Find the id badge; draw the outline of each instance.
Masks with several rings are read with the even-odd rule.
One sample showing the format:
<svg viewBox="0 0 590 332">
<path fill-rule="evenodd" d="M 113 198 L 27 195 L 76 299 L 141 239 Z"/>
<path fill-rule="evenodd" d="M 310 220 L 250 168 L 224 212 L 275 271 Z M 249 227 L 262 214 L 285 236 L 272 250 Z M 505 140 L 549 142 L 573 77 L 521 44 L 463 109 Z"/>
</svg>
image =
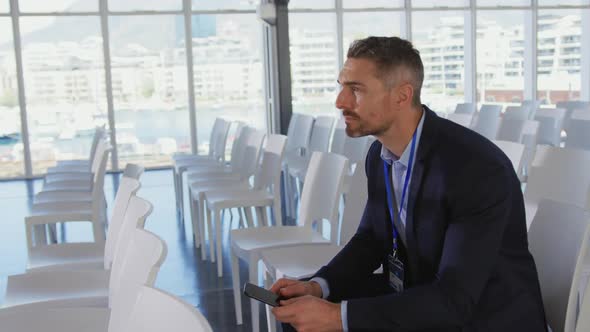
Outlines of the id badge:
<svg viewBox="0 0 590 332">
<path fill-rule="evenodd" d="M 389 278 L 389 282 L 390 286 L 398 293 L 403 292 L 404 288 L 404 265 L 402 261 L 397 258 L 397 256 L 389 255 L 388 258 Z"/>
</svg>

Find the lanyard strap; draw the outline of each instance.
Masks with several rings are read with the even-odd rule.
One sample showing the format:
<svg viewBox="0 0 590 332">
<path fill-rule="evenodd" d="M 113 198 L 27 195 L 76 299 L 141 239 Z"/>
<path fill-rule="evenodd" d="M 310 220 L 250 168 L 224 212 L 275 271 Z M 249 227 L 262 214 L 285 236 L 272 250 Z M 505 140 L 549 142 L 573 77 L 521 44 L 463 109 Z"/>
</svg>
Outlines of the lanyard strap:
<svg viewBox="0 0 590 332">
<path fill-rule="evenodd" d="M 390 170 L 389 164 L 384 160 L 383 162 L 385 183 L 387 196 L 387 201 L 391 219 L 392 224 L 393 238 L 393 242 L 394 256 L 397 251 L 398 247 L 397 242 L 398 234 L 397 230 L 395 226 L 395 215 L 393 207 L 392 184 L 389 178 Z M 412 167 L 414 156 L 416 140 L 416 130 L 413 135 L 411 145 L 409 161 L 402 192 L 402 196 L 400 201 L 400 205 L 397 216 L 399 221 L 401 222 L 401 212 L 404 202 L 412 170 Z"/>
</svg>

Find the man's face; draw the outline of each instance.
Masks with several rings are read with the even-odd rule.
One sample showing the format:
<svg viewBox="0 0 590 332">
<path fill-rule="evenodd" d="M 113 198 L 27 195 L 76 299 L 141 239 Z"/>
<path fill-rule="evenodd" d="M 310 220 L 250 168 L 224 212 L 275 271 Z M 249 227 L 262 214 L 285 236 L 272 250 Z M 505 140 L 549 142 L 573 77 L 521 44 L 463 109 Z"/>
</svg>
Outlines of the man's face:
<svg viewBox="0 0 590 332">
<path fill-rule="evenodd" d="M 387 130 L 391 125 L 395 117 L 395 111 L 391 108 L 396 106 L 391 104 L 391 89 L 386 86 L 376 75 L 376 70 L 375 65 L 371 60 L 359 58 L 348 58 L 345 63 L 339 75 L 338 81 L 341 89 L 336 100 L 336 107 L 342 111 L 345 121 L 347 134 L 351 137 L 357 137 L 369 135 L 373 135 L 378 136 Z"/>
</svg>

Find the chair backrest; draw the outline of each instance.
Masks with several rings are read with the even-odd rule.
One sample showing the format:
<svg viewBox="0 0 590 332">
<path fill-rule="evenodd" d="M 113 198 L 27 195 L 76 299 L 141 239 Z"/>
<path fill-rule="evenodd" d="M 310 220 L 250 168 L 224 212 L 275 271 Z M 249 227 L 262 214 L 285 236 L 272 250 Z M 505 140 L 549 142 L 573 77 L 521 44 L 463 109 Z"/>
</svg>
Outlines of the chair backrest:
<svg viewBox="0 0 590 332">
<path fill-rule="evenodd" d="M 213 158 L 215 155 L 216 142 L 217 140 L 220 136 L 219 135 L 220 131 L 222 131 L 224 124 L 225 120 L 219 117 L 217 117 L 214 121 L 214 123 L 211 130 L 209 140 L 208 155 Z"/>
<path fill-rule="evenodd" d="M 455 109 L 454 114 L 474 114 L 476 110 L 476 104 L 474 103 L 461 103 L 457 104 Z"/>
<path fill-rule="evenodd" d="M 590 111 L 586 110 L 574 110 L 570 119 L 569 119 L 567 131 L 567 136 L 565 144 L 566 148 L 577 148 L 586 150 L 590 152 Z"/>
<path fill-rule="evenodd" d="M 343 155 L 349 160 L 349 164 L 364 163 L 368 149 L 368 148 L 373 141 L 374 140 L 372 136 L 368 136 L 358 137 L 355 138 L 346 136 L 342 155 Z"/>
<path fill-rule="evenodd" d="M 536 115 L 535 120 L 539 121 L 538 144 L 547 144 L 555 146 L 559 146 L 561 134 L 563 127 L 563 123 L 565 116 L 565 110 L 557 108 L 555 109 L 538 109 Z"/>
<path fill-rule="evenodd" d="M 564 101 L 562 102 L 558 102 L 556 105 L 557 108 L 561 108 L 565 110 L 564 123 L 564 127 L 566 130 L 569 128 L 569 124 L 572 114 L 577 110 L 581 110 L 586 112 L 590 112 L 590 101 Z"/>
<path fill-rule="evenodd" d="M 293 130 L 289 131 L 286 150 L 291 154 L 291 151 L 304 150 L 308 149 L 312 129 L 315 119 L 311 116 L 303 114 L 299 114 L 291 121 L 294 121 Z"/>
<path fill-rule="evenodd" d="M 570 167 L 576 167 L 575 171 L 585 172 L 586 170 L 590 169 L 590 151 L 586 151 L 581 149 L 569 148 L 562 148 L 543 145 L 538 145 L 536 151 L 535 156 L 531 164 L 532 166 L 541 167 L 553 167 L 559 169 L 567 169 Z"/>
<path fill-rule="evenodd" d="M 177 332 L 212 332 L 212 329 L 206 318 L 194 307 L 190 304 L 173 295 L 157 289 L 147 286 L 143 286 L 140 290 L 130 315 L 127 321 L 122 329 L 112 330 L 109 327 L 109 332 L 137 332 L 135 331 L 150 332 L 172 331 Z"/>
<path fill-rule="evenodd" d="M 114 254 L 114 258 L 112 263 L 109 284 L 109 293 L 110 299 L 118 290 L 120 282 L 123 277 L 145 284 L 154 282 L 159 266 L 154 269 L 153 260 L 149 261 L 150 256 L 152 251 L 145 250 L 142 257 L 143 246 L 141 241 L 136 241 L 137 234 L 146 234 L 137 232 L 143 229 L 146 218 L 152 213 L 152 206 L 148 201 L 136 196 L 132 196 L 124 218 Z M 158 253 L 159 257 L 165 253 L 165 246 L 162 246 L 161 252 Z M 137 259 L 138 254 L 141 258 Z"/>
<path fill-rule="evenodd" d="M 502 118 L 500 124 L 496 137 L 497 140 L 510 141 L 520 143 L 523 137 L 525 123 L 530 120 L 520 119 Z"/>
<path fill-rule="evenodd" d="M 505 119 L 528 120 L 529 112 L 529 107 L 527 106 L 507 106 L 502 116 L 503 119 Z"/>
<path fill-rule="evenodd" d="M 260 159 L 263 144 L 266 134 L 262 131 L 258 130 L 254 130 L 248 137 L 248 142 L 244 150 L 244 157 L 238 170 L 240 174 L 240 178 L 243 180 L 247 179 L 254 175 L 258 167 Z"/>
<path fill-rule="evenodd" d="M 113 148 L 109 145 L 106 145 L 97 151 L 97 154 L 100 154 L 100 161 L 99 166 L 95 173 L 94 173 L 92 185 L 92 210 L 93 216 L 99 216 L 105 208 L 104 187 L 104 182 L 108 157 Z M 100 242 L 104 243 L 105 240 L 103 231 L 96 222 L 93 226 L 93 233 L 95 242 Z"/>
<path fill-rule="evenodd" d="M 139 179 L 143 173 L 144 173 L 145 169 L 144 167 L 137 164 L 131 163 L 127 163 L 123 173 L 123 177 L 125 177 L 134 179 L 139 180 Z"/>
<path fill-rule="evenodd" d="M 520 170 L 521 170 L 525 147 L 523 144 L 514 142 L 497 140 L 491 141 L 496 144 L 506 155 L 510 160 L 513 166 L 516 173 L 520 175 Z"/>
<path fill-rule="evenodd" d="M 529 248 L 536 262 L 547 321 L 553 332 L 573 331 L 575 327 L 575 320 L 577 308 L 577 295 L 580 277 L 582 270 L 584 257 L 588 250 L 588 237 L 590 233 L 590 214 L 583 209 L 575 206 L 548 200 L 542 200 L 540 204 L 528 234 Z"/>
<path fill-rule="evenodd" d="M 331 153 L 314 152 L 311 157 L 307 171 L 305 184 L 301 196 L 301 202 L 299 208 L 299 216 L 298 224 L 307 227 L 312 227 L 314 222 L 322 222 L 326 219 L 331 225 L 331 232 L 330 239 L 333 244 L 338 244 L 338 211 L 339 203 L 343 190 L 344 175 L 347 174 L 348 166 L 348 160 L 344 156 Z"/>
<path fill-rule="evenodd" d="M 135 230 L 131 239 L 130 247 L 126 255 L 126 262 L 123 264 L 121 272 L 125 273 L 120 276 L 115 290 L 112 284 L 109 285 L 109 306 L 111 309 L 111 314 L 108 331 L 112 331 L 122 326 L 127 322 L 140 289 L 139 285 L 144 285 L 153 286 L 157 275 L 162 264 L 167 254 L 167 247 L 165 242 L 158 236 L 148 231 L 139 229 Z"/>
<path fill-rule="evenodd" d="M 344 150 L 345 141 L 347 137 L 345 120 L 342 117 L 335 122 L 331 148 L 330 147 L 330 152 L 334 153 L 343 154 Z"/>
<path fill-rule="evenodd" d="M 97 126 L 94 133 L 89 154 L 89 161 L 91 164 L 93 160 L 96 152 L 96 149 L 100 140 L 104 138 L 106 133 L 105 130 L 105 126 L 103 125 L 101 126 Z"/>
<path fill-rule="evenodd" d="M 248 144 L 249 139 L 250 135 L 256 130 L 253 128 L 248 126 L 244 126 L 240 131 L 236 138 L 235 138 L 233 143 L 232 148 L 230 159 L 230 166 L 232 170 L 239 170 L 245 156 L 245 150 Z"/>
<path fill-rule="evenodd" d="M 473 113 L 452 113 L 448 115 L 447 119 L 456 123 L 463 126 L 463 127 L 470 128 L 473 118 Z"/>
<path fill-rule="evenodd" d="M 254 178 L 254 189 L 259 190 L 265 189 L 273 194 L 275 205 L 273 206 L 278 207 L 278 213 L 275 213 L 277 220 L 275 220 L 276 225 L 282 225 L 281 212 L 280 213 L 281 201 L 281 177 L 282 163 L 286 148 L 288 137 L 283 135 L 271 134 L 267 138 L 263 153 L 262 160 Z"/>
<path fill-rule="evenodd" d="M 292 113 L 287 132 L 287 136 L 290 137 L 295 135 L 294 129 L 295 131 L 295 125 L 297 121 L 297 119 L 300 114 L 298 113 Z"/>
<path fill-rule="evenodd" d="M 502 110 L 502 106 L 498 105 L 482 105 L 479 113 L 478 113 L 476 121 L 472 129 L 477 132 L 481 135 L 491 140 L 495 139 L 497 134 L 501 118 L 500 119 L 500 115 Z"/>
<path fill-rule="evenodd" d="M 368 195 L 367 179 L 365 171 L 365 162 L 357 162 L 353 174 L 348 178 L 349 190 L 345 194 L 345 202 L 341 220 L 338 245 L 342 246 L 349 242 L 356 232 L 364 211 Z"/>
<path fill-rule="evenodd" d="M 590 197 L 589 193 L 590 187 L 590 175 L 585 172 L 580 174 L 575 172 L 573 167 L 569 168 L 543 167 L 534 167 L 533 165 L 530 169 L 524 195 L 525 201 L 528 205 L 537 205 L 542 199 L 547 199 L 570 204 L 583 208 L 590 207 Z"/>
<path fill-rule="evenodd" d="M 230 127 L 231 127 L 231 122 L 229 121 L 222 120 L 221 125 L 216 137 L 214 145 L 214 153 L 213 157 L 217 160 L 221 162 L 225 162 L 225 155 L 227 139 Z"/>
<path fill-rule="evenodd" d="M 91 161 L 90 172 L 94 174 L 95 174 L 100 164 L 101 156 L 101 155 L 104 150 L 109 144 L 106 139 L 100 139 L 98 143 L 97 144 L 93 159 Z"/>
<path fill-rule="evenodd" d="M 329 147 L 330 137 L 335 118 L 330 116 L 318 116 L 315 121 L 312 128 L 311 136 L 308 151 L 306 151 L 306 155 L 309 155 L 313 152 L 328 152 Z"/>
<path fill-rule="evenodd" d="M 104 269 L 110 269 L 117 244 L 119 234 L 126 216 L 126 212 L 130 202 L 131 197 L 136 195 L 141 186 L 139 180 L 129 177 L 123 176 L 121 180 L 114 200 L 113 207 L 106 238 L 104 256 Z"/>
<path fill-rule="evenodd" d="M 521 104 L 521 106 L 527 107 L 528 109 L 528 118 L 529 120 L 533 120 L 536 114 L 537 109 L 540 107 L 541 103 L 539 100 L 523 100 Z"/>
</svg>

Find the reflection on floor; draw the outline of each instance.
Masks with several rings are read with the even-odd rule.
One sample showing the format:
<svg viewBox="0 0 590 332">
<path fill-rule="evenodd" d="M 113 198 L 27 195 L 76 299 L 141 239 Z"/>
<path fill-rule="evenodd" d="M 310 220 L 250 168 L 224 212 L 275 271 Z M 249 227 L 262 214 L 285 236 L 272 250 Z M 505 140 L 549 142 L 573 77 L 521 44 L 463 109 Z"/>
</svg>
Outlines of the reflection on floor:
<svg viewBox="0 0 590 332">
<path fill-rule="evenodd" d="M 154 204 L 153 212 L 146 222 L 146 229 L 156 233 L 166 241 L 168 248 L 168 255 L 158 276 L 156 286 L 181 297 L 195 306 L 207 317 L 214 331 L 251 331 L 250 322 L 250 308 L 249 301 L 243 299 L 244 324 L 240 326 L 235 325 L 235 317 L 231 281 L 229 255 L 224 255 L 224 278 L 217 278 L 215 264 L 201 260 L 199 251 L 194 248 L 190 220 L 183 224 L 176 216 L 171 170 L 147 171 L 142 177 L 142 187 L 137 194 Z M 26 244 L 23 218 L 28 212 L 34 193 L 41 189 L 42 179 L 32 181 L 8 181 L 0 182 L 0 210 L 2 214 L 0 237 L 0 277 L 0 301 L 4 296 L 6 276 L 24 272 L 26 263 Z M 69 241 L 91 241 L 91 229 L 89 224 L 68 225 L 58 230 L 59 239 Z M 107 175 L 105 182 L 105 190 L 108 202 L 112 202 L 119 175 Z M 241 280 L 248 280 L 246 267 L 241 265 Z M 228 232 L 230 223 L 226 221 L 224 235 Z M 266 331 L 266 324 L 261 324 L 261 330 Z M 261 323 L 263 323 L 263 311 L 261 306 Z M 234 217 L 234 227 L 237 221 Z M 225 245 L 224 250 L 229 250 Z"/>
</svg>

